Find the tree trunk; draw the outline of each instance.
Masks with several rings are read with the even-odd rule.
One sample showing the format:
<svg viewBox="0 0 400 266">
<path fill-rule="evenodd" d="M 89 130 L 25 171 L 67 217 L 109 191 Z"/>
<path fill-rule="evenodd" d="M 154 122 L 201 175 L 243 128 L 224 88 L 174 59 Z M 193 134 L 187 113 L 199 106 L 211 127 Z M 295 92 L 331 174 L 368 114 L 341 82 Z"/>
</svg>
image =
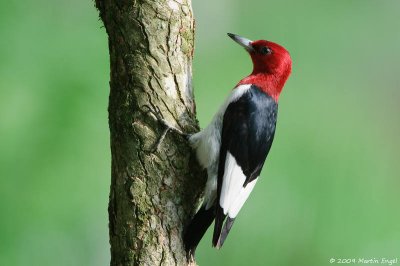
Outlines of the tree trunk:
<svg viewBox="0 0 400 266">
<path fill-rule="evenodd" d="M 109 38 L 110 64 L 111 68 L 109 110 L 109 122 L 111 137 L 112 173 L 109 206 L 109 229 L 111 249 L 111 265 L 188 265 L 182 239 L 183 231 L 195 211 L 205 180 L 205 174 L 199 166 L 185 136 L 168 127 L 165 123 L 188 134 L 198 131 L 191 81 L 191 67 L 194 48 L 194 22 L 190 0 L 122 0 L 118 1 L 106 0 L 96 0 L 96 5 L 99 10 Z"/>
</svg>

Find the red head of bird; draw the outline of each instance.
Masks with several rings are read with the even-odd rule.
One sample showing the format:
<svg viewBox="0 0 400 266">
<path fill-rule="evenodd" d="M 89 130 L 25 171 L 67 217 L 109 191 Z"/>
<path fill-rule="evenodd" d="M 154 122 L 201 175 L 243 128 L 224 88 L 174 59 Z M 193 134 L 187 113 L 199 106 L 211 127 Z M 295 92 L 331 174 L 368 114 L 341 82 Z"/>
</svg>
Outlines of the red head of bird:
<svg viewBox="0 0 400 266">
<path fill-rule="evenodd" d="M 285 83 L 291 73 L 292 63 L 289 52 L 282 46 L 273 42 L 262 40 L 252 41 L 234 34 L 228 33 L 228 36 L 245 48 L 250 55 L 253 62 L 253 70 L 251 74 L 239 82 L 239 85 L 246 84 L 254 84 L 272 97 L 277 101 Z"/>
</svg>

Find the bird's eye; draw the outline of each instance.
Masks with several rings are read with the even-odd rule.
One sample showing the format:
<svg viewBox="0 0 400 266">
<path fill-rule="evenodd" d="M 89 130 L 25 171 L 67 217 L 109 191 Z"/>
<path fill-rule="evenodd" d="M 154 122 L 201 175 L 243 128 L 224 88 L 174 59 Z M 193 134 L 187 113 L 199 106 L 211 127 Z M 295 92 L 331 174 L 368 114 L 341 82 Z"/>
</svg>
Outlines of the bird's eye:
<svg viewBox="0 0 400 266">
<path fill-rule="evenodd" d="M 268 47 L 262 47 L 259 52 L 261 52 L 259 53 L 265 55 L 273 53 L 272 52 L 272 50 Z"/>
</svg>

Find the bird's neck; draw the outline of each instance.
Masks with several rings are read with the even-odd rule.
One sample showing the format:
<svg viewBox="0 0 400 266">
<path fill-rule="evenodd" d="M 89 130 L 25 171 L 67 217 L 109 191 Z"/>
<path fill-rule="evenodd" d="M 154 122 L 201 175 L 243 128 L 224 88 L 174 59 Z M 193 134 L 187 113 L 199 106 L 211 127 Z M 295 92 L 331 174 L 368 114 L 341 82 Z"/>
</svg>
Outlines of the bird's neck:
<svg viewBox="0 0 400 266">
<path fill-rule="evenodd" d="M 238 85 L 240 85 L 249 84 L 254 85 L 261 89 L 262 91 L 270 96 L 277 102 L 278 102 L 280 94 L 286 81 L 288 77 L 289 76 L 276 75 L 269 73 L 261 72 L 257 73 L 253 73 L 241 80 Z"/>
</svg>

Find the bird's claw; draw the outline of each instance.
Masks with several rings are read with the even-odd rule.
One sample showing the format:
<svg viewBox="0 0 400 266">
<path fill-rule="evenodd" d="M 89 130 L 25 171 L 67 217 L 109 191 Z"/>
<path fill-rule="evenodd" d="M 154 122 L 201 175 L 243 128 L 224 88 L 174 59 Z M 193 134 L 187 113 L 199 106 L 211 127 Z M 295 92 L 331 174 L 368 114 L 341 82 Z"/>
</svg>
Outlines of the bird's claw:
<svg viewBox="0 0 400 266">
<path fill-rule="evenodd" d="M 162 124 L 164 128 L 161 134 L 161 135 L 155 143 L 152 149 L 151 150 L 152 153 L 157 152 L 162 142 L 165 138 L 167 134 L 170 130 L 182 136 L 187 140 L 189 139 L 190 135 L 190 134 L 185 133 L 179 129 L 175 127 L 170 125 L 165 119 L 161 117 L 161 115 L 151 110 L 147 111 L 152 114 L 155 118 L 156 120 Z"/>
</svg>

